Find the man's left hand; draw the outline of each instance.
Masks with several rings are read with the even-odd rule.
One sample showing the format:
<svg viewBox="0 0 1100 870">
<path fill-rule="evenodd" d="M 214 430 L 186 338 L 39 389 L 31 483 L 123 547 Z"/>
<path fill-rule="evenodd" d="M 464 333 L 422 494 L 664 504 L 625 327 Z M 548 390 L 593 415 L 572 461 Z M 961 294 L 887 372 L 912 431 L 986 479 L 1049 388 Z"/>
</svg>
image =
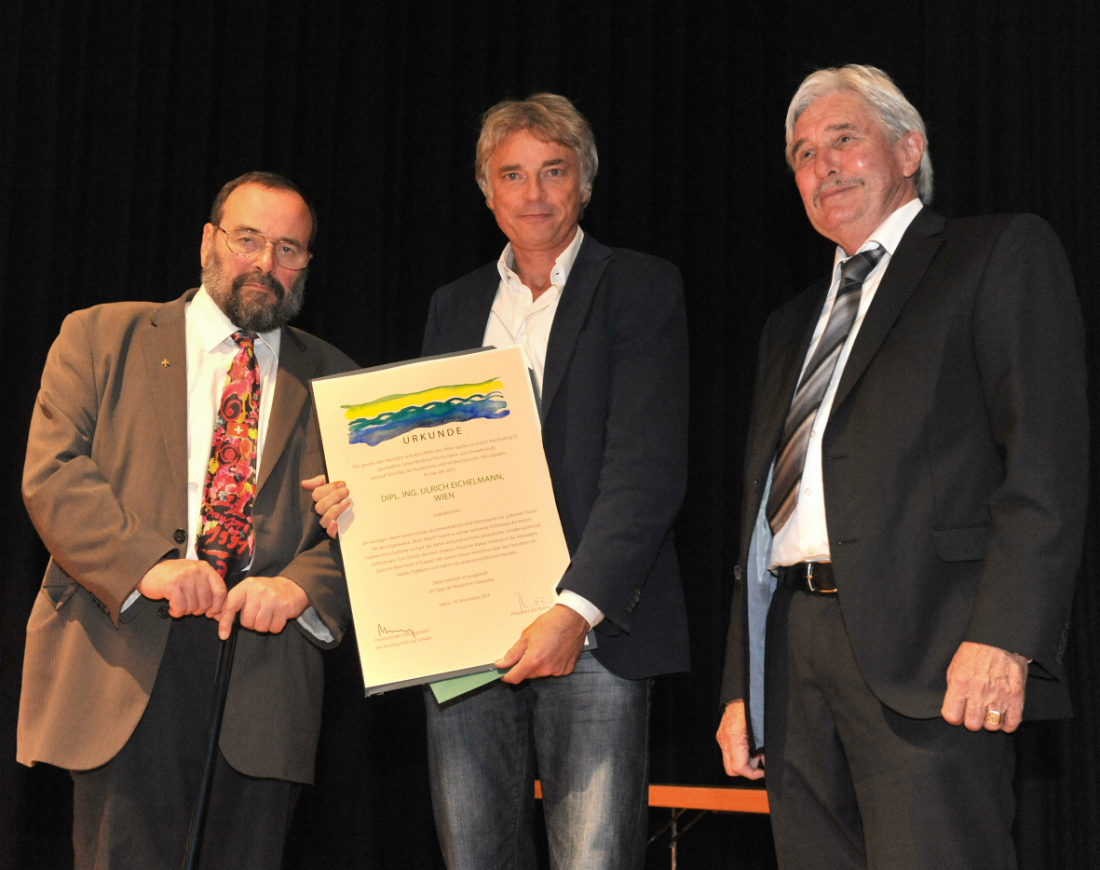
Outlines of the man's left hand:
<svg viewBox="0 0 1100 870">
<path fill-rule="evenodd" d="M 259 632 L 276 634 L 282 631 L 288 621 L 297 618 L 309 605 L 309 598 L 301 587 L 286 578 L 277 577 L 248 577 L 229 590 L 221 612 L 215 616 L 219 622 L 219 635 L 222 640 L 228 639 L 235 614 L 240 612 L 241 627 Z"/>
<path fill-rule="evenodd" d="M 992 646 L 970 642 L 962 642 L 947 670 L 948 686 L 941 711 L 943 718 L 952 725 L 964 724 L 970 731 L 991 730 L 1015 731 L 1022 719 L 1028 662 L 1024 657 Z M 990 711 L 1003 713 L 1001 724 L 987 723 L 986 714 Z"/>
<path fill-rule="evenodd" d="M 563 676 L 571 673 L 582 650 L 587 633 L 590 627 L 588 621 L 577 612 L 562 604 L 556 604 L 525 629 L 518 640 L 507 653 L 493 664 L 499 669 L 512 668 L 501 678 L 506 683 L 517 684 L 526 679 L 548 676 Z"/>
<path fill-rule="evenodd" d="M 339 516 L 351 506 L 350 493 L 345 482 L 339 481 L 328 483 L 324 474 L 300 482 L 301 487 L 311 493 L 315 506 L 314 510 L 321 517 L 320 523 L 331 539 L 337 538 L 339 527 L 337 521 Z"/>
</svg>

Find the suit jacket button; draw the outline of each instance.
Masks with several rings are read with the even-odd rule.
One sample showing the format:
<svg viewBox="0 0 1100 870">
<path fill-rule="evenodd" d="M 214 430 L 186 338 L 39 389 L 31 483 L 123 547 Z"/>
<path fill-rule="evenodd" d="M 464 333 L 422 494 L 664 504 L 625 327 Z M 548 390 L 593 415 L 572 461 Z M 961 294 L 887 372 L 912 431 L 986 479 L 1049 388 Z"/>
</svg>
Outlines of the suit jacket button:
<svg viewBox="0 0 1100 870">
<path fill-rule="evenodd" d="M 185 543 L 187 539 L 187 534 L 186 530 L 179 528 L 174 531 L 173 536 L 176 543 L 181 544 Z"/>
<path fill-rule="evenodd" d="M 736 565 L 733 570 L 733 573 L 736 580 L 741 581 L 743 573 L 740 565 Z"/>
<path fill-rule="evenodd" d="M 162 619 L 167 619 L 170 615 L 169 611 L 169 607 L 165 605 L 161 605 L 158 609 L 158 616 Z"/>
</svg>

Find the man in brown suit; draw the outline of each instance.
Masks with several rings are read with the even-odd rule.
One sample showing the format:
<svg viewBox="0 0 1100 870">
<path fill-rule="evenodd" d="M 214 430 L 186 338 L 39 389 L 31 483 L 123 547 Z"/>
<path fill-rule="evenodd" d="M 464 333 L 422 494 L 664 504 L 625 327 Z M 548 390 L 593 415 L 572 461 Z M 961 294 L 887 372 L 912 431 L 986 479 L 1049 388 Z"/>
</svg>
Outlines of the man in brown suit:
<svg viewBox="0 0 1100 870">
<path fill-rule="evenodd" d="M 322 649 L 337 645 L 351 620 L 337 546 L 323 533 L 299 482 L 324 470 L 308 385 L 311 378 L 354 368 L 353 361 L 331 346 L 286 324 L 300 306 L 315 225 L 313 212 L 291 181 L 269 173 L 250 173 L 226 184 L 216 200 L 202 240 L 203 287 L 167 304 L 138 302 L 102 305 L 68 315 L 48 357 L 31 426 L 22 492 L 30 515 L 52 556 L 29 623 L 18 731 L 18 761 L 30 765 L 40 761 L 69 769 L 74 779 L 74 840 L 77 867 L 179 867 L 197 785 L 218 645 L 238 613 L 242 625 L 223 724 L 202 867 L 277 867 L 300 785 L 311 781 L 321 714 Z M 254 338 L 259 395 L 250 565 L 239 575 L 222 576 L 196 556 L 196 533 L 219 401 L 243 333 Z"/>
</svg>

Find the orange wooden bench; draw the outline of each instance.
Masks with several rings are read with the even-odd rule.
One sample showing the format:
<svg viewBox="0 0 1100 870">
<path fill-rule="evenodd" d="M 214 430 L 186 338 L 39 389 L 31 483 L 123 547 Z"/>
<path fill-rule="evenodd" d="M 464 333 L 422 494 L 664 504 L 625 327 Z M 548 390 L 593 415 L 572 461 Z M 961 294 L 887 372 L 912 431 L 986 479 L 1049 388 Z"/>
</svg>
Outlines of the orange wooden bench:
<svg viewBox="0 0 1100 870">
<path fill-rule="evenodd" d="M 767 793 L 763 788 L 736 786 L 698 786 L 659 784 L 650 784 L 649 789 L 649 807 L 669 808 L 672 812 L 672 818 L 668 824 L 650 838 L 650 845 L 668 831 L 670 836 L 671 867 L 676 870 L 677 865 L 677 847 L 679 839 L 708 812 L 731 812 L 765 814 L 769 813 Z M 689 810 L 697 810 L 698 814 L 683 827 L 679 827 L 679 819 Z M 535 799 L 542 799 L 541 781 L 535 780 Z"/>
<path fill-rule="evenodd" d="M 769 810 L 767 795 L 765 789 L 728 786 L 698 786 L 651 784 L 649 788 L 649 806 L 675 809 L 768 814 Z M 535 780 L 535 799 L 542 799 L 541 781 Z"/>
<path fill-rule="evenodd" d="M 718 786 L 714 787 L 673 785 L 650 785 L 649 803 L 650 807 L 663 807 L 677 809 L 693 809 L 709 811 L 769 814 L 769 808 L 766 789 L 729 786 Z"/>
</svg>

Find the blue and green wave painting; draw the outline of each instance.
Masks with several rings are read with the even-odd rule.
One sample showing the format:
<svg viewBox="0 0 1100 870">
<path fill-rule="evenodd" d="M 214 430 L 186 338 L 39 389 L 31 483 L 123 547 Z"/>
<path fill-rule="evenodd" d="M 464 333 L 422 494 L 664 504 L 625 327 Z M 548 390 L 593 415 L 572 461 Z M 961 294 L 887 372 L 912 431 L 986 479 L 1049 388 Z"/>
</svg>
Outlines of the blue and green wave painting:
<svg viewBox="0 0 1100 870">
<path fill-rule="evenodd" d="M 442 386 L 407 394 L 396 394 L 360 404 L 344 406 L 349 424 L 349 444 L 361 443 L 374 446 L 420 428 L 431 428 L 464 422 L 476 419 L 499 419 L 509 414 L 503 392 L 503 383 L 498 379 L 491 379 L 482 383 Z"/>
</svg>

